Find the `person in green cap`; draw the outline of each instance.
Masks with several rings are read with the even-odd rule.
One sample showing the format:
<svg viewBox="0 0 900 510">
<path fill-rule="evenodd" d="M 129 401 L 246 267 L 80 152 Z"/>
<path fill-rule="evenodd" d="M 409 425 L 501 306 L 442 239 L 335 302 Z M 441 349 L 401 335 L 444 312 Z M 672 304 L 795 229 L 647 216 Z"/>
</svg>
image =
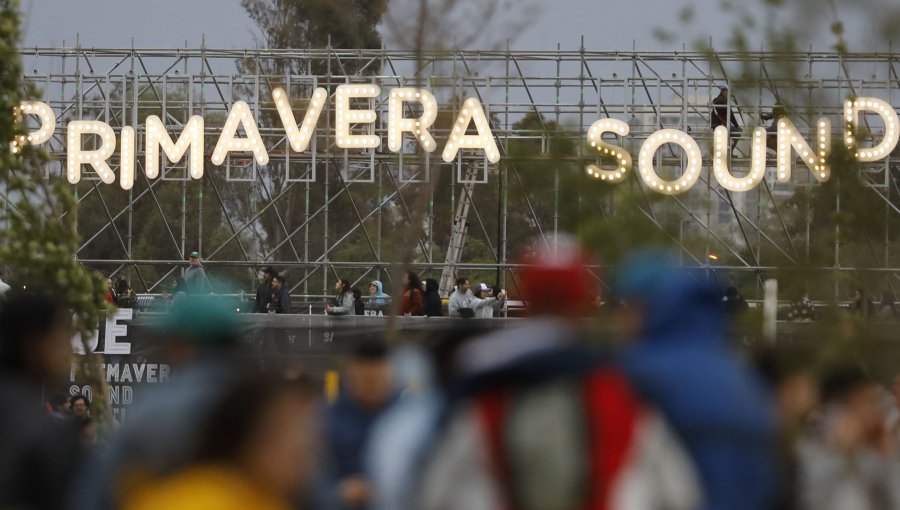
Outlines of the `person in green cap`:
<svg viewBox="0 0 900 510">
<path fill-rule="evenodd" d="M 192 251 L 189 258 L 190 266 L 183 272 L 183 277 L 185 281 L 187 293 L 189 295 L 202 295 L 210 293 L 210 283 L 202 264 L 199 251 Z"/>
</svg>

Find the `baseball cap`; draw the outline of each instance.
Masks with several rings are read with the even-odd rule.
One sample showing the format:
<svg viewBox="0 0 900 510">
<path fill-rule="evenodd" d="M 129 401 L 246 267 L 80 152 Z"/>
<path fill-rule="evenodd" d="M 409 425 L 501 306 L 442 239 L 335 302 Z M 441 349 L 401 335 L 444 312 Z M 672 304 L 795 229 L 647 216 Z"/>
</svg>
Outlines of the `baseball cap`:
<svg viewBox="0 0 900 510">
<path fill-rule="evenodd" d="M 234 310 L 232 304 L 223 300 L 200 296 L 191 296 L 170 311 L 157 318 L 150 324 L 150 328 L 164 338 L 180 338 L 202 346 L 213 347 L 226 347 L 236 344 L 242 330 L 242 323 L 240 317 Z"/>
<path fill-rule="evenodd" d="M 478 286 L 478 290 L 481 290 L 482 292 L 490 290 L 490 286 L 489 288 L 485 283 L 480 283 Z"/>
<path fill-rule="evenodd" d="M 197 251 L 192 251 L 190 254 L 190 258 L 200 258 L 200 253 Z"/>
</svg>

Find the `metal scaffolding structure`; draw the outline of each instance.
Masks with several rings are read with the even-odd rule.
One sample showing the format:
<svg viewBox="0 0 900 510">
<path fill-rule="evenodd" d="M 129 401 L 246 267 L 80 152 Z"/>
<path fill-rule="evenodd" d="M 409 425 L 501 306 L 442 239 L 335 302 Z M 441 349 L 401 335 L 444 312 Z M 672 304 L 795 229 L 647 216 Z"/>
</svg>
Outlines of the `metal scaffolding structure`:
<svg viewBox="0 0 900 510">
<path fill-rule="evenodd" d="M 514 285 L 517 255 L 525 240 L 510 237 L 511 225 L 524 225 L 544 243 L 553 243 L 557 232 L 573 229 L 561 216 L 561 179 L 588 179 L 582 163 L 595 159 L 584 139 L 593 121 L 608 117 L 627 121 L 632 133 L 621 143 L 636 156 L 639 143 L 659 128 L 676 128 L 690 133 L 705 151 L 700 181 L 691 191 L 636 206 L 680 247 L 685 265 L 710 268 L 711 253 L 723 257 L 718 269 L 760 281 L 785 259 L 800 264 L 808 247 L 797 244 L 803 233 L 788 230 L 784 205 L 797 190 L 817 185 L 806 171 L 795 171 L 791 183 L 776 183 L 772 169 L 758 189 L 736 194 L 718 186 L 710 171 L 710 101 L 724 82 L 732 85 L 734 109 L 749 141 L 749 130 L 778 100 L 792 105 L 791 119 L 804 131 L 820 115 L 832 117 L 835 130 L 841 127 L 842 100 L 852 96 L 874 96 L 900 107 L 900 81 L 893 54 L 636 52 L 564 51 L 454 51 L 423 53 L 383 50 L 106 49 L 102 48 L 21 48 L 27 81 L 40 89 L 57 116 L 57 131 L 45 146 L 56 159 L 47 166 L 48 179 L 64 178 L 66 122 L 76 119 L 99 119 L 117 129 L 133 125 L 138 140 L 135 188 L 126 192 L 87 173 L 77 187 L 80 208 L 78 225 L 85 242 L 76 255 L 84 264 L 116 274 L 127 274 L 139 291 L 156 292 L 183 266 L 186 254 L 199 249 L 211 270 L 230 274 L 243 289 L 253 285 L 252 270 L 270 265 L 289 270 L 295 293 L 329 294 L 334 275 L 359 283 L 377 277 L 391 282 L 391 269 L 408 266 L 437 277 L 449 261 L 459 271 L 494 272 L 503 286 Z M 533 144 L 536 154 L 548 154 L 561 137 L 575 148 L 544 167 L 553 178 L 536 186 L 529 182 L 528 162 L 513 157 L 491 165 L 481 155 L 464 154 L 451 164 L 417 150 L 413 139 L 397 154 L 387 151 L 387 88 L 417 85 L 432 90 L 440 106 L 439 116 L 455 116 L 464 97 L 477 97 L 483 103 L 503 158 L 516 143 Z M 333 101 L 329 102 L 308 152 L 292 153 L 271 99 L 274 86 L 286 89 L 296 112 L 303 111 L 314 86 L 329 90 L 343 83 L 378 83 L 384 91 L 372 104 L 379 117 L 372 131 L 383 138 L 381 149 L 348 151 L 334 146 Z M 206 118 L 205 175 L 200 181 L 190 180 L 183 162 L 162 165 L 161 177 L 152 181 L 144 176 L 144 119 L 151 114 L 160 116 L 172 136 L 180 133 L 190 115 Z M 872 207 L 884 212 L 884 238 L 870 240 L 873 262 L 864 268 L 900 284 L 900 261 L 892 249 L 891 219 L 900 215 L 900 192 L 896 180 L 896 157 L 863 167 Z M 222 167 L 211 165 L 209 154 L 230 106 L 239 99 L 249 103 L 271 157 L 268 166 L 230 155 Z M 839 231 L 833 241 L 833 263 L 816 271 L 854 271 L 855 258 L 841 251 Z M 678 172 L 683 158 L 678 151 L 663 150 L 657 160 L 663 172 Z M 594 201 L 603 215 L 615 214 L 615 202 L 586 192 L 579 201 Z M 743 140 L 731 157 L 734 168 L 747 167 L 749 156 Z M 392 243 L 409 243 L 413 260 L 391 258 Z M 437 122 L 432 131 L 440 147 L 449 135 L 449 126 Z M 407 225 L 409 237 L 391 237 L 397 224 Z M 450 195 L 449 207 L 435 207 L 437 195 Z M 491 198 L 491 207 L 479 206 L 472 194 Z M 869 127 L 874 138 L 884 129 L 875 122 Z M 675 229 L 663 217 L 679 217 Z M 642 189 L 636 180 L 619 185 Z M 474 242 L 481 251 L 468 253 Z M 118 155 L 110 161 L 117 171 Z"/>
</svg>

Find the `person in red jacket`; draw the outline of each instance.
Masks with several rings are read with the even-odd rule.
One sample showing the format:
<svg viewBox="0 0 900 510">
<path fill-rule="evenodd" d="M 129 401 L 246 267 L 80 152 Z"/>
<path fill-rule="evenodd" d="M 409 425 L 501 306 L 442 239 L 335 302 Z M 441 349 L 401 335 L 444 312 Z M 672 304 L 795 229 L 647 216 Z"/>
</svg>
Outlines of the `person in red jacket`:
<svg viewBox="0 0 900 510">
<path fill-rule="evenodd" d="M 424 301 L 422 289 L 422 284 L 417 274 L 409 270 L 404 279 L 404 291 L 398 300 L 399 304 L 399 315 L 423 316 L 424 312 Z"/>
</svg>

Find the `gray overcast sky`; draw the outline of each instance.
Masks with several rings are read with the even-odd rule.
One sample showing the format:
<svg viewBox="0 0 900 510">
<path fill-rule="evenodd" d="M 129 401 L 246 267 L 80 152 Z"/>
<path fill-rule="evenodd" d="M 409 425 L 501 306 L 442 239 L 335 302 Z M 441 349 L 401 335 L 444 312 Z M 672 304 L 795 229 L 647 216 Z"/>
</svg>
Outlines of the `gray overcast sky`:
<svg viewBox="0 0 900 510">
<path fill-rule="evenodd" d="M 25 22 L 24 45 L 44 47 L 73 46 L 77 33 L 84 47 L 129 47 L 133 36 L 135 47 L 154 48 L 193 46 L 199 46 L 203 33 L 208 47 L 227 48 L 254 47 L 253 26 L 237 0 L 22 0 Z M 511 44 L 516 49 L 554 49 L 559 42 L 564 49 L 576 49 L 583 34 L 589 50 L 630 50 L 634 39 L 638 50 L 680 49 L 682 40 L 690 41 L 712 35 L 716 40 L 725 40 L 732 17 L 723 13 L 722 5 L 730 0 L 513 0 L 513 6 L 531 2 L 536 11 L 528 25 Z M 851 50 L 861 50 L 884 45 L 868 30 L 859 30 L 862 4 L 876 0 L 836 0 L 839 14 L 847 20 Z M 695 15 L 690 27 L 679 27 L 679 14 L 686 3 L 693 3 Z M 654 29 L 665 27 L 675 34 L 675 43 L 661 43 L 654 35 Z M 497 15 L 492 22 L 492 30 L 502 31 L 507 20 L 517 15 L 514 11 Z M 825 24 L 824 35 L 816 43 L 825 47 L 830 41 Z"/>
</svg>

